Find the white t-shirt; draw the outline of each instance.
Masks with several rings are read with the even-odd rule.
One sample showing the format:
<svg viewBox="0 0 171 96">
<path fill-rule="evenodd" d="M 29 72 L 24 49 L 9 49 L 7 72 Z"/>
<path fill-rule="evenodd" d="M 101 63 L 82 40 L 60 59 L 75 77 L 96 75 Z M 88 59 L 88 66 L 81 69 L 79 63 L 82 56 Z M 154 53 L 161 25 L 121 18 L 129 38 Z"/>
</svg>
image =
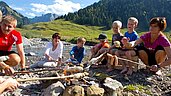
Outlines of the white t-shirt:
<svg viewBox="0 0 171 96">
<path fill-rule="evenodd" d="M 50 56 L 55 60 L 58 60 L 58 58 L 62 58 L 63 48 L 63 44 L 60 40 L 59 43 L 57 47 L 53 52 L 52 50 L 52 46 L 53 48 L 52 43 L 53 42 L 50 42 L 47 44 L 45 54 L 46 54 Z"/>
</svg>

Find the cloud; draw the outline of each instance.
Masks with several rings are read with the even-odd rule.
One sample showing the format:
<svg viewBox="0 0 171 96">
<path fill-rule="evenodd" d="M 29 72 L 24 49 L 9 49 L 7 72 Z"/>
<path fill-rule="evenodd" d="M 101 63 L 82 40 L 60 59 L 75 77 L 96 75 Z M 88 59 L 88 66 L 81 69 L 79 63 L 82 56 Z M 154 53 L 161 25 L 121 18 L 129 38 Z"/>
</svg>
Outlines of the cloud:
<svg viewBox="0 0 171 96">
<path fill-rule="evenodd" d="M 50 5 L 40 4 L 33 3 L 30 5 L 34 8 L 31 8 L 31 10 L 40 14 L 40 13 L 44 14 L 49 13 L 54 13 L 59 15 L 63 15 L 68 13 L 69 12 L 74 12 L 80 9 L 81 7 L 79 3 L 74 3 L 70 1 L 62 0 L 54 0 L 54 4 Z"/>
<path fill-rule="evenodd" d="M 19 7 L 11 6 L 9 7 L 15 9 L 13 10 L 24 11 L 24 9 Z"/>
<path fill-rule="evenodd" d="M 35 17 L 37 15 L 33 13 L 26 13 L 26 16 L 31 17 Z"/>
</svg>

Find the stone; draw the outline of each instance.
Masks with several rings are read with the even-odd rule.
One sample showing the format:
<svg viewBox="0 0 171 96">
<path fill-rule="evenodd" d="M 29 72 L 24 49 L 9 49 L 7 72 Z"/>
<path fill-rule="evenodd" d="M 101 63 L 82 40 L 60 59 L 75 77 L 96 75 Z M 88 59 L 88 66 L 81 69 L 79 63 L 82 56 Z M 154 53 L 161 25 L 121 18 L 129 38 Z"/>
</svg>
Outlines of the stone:
<svg viewBox="0 0 171 96">
<path fill-rule="evenodd" d="M 61 96 L 85 96 L 84 89 L 83 87 L 76 85 L 72 86 L 68 86 L 65 91 L 63 95 Z"/>
<path fill-rule="evenodd" d="M 114 80 L 111 78 L 107 77 L 104 81 L 106 83 L 102 84 L 104 85 L 107 92 L 105 93 L 108 93 L 108 96 L 122 96 L 123 86 L 119 81 L 115 80 Z"/>
<path fill-rule="evenodd" d="M 64 93 L 63 92 L 65 89 L 64 85 L 59 81 L 55 83 L 54 83 L 45 89 L 44 92 L 40 95 L 43 96 L 60 96 Z"/>
<path fill-rule="evenodd" d="M 104 89 L 99 87 L 100 86 L 94 85 L 92 85 L 88 87 L 87 90 L 87 96 L 104 96 Z"/>
</svg>

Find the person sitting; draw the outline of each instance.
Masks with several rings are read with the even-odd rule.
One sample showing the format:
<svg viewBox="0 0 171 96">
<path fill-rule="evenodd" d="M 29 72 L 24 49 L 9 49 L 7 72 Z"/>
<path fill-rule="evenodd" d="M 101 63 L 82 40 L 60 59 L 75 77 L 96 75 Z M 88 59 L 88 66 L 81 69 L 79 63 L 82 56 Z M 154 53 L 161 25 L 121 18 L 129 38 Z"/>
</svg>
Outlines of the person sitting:
<svg viewBox="0 0 171 96">
<path fill-rule="evenodd" d="M 118 60 L 116 58 L 115 53 L 119 48 L 120 50 L 120 45 L 122 44 L 120 44 L 122 37 L 123 39 L 123 35 L 120 31 L 122 26 L 122 22 L 117 20 L 118 21 L 114 21 L 112 25 L 113 34 L 112 37 L 112 46 L 106 51 L 108 52 L 107 57 L 108 61 L 107 59 L 107 65 L 108 67 L 107 72 L 109 72 L 113 70 L 113 67 L 117 65 L 118 64 Z"/>
<path fill-rule="evenodd" d="M 115 66 L 119 65 L 118 64 L 118 59 L 116 55 L 114 54 L 116 53 L 112 54 L 109 52 L 108 54 L 107 52 L 108 61 L 107 65 L 108 69 L 105 71 L 109 72 L 113 70 Z M 121 46 L 120 41 L 114 41 L 114 42 L 113 46 L 112 44 L 113 48 L 116 50 L 115 53 L 116 51 L 121 49 Z"/>
<path fill-rule="evenodd" d="M 110 46 L 107 40 L 107 35 L 102 33 L 101 33 L 98 38 L 98 40 L 101 42 L 97 44 L 91 48 L 91 54 L 92 54 L 91 58 L 97 57 L 101 54 L 106 51 L 106 48 L 107 50 Z"/>
<path fill-rule="evenodd" d="M 112 25 L 113 34 L 112 37 L 112 45 L 109 49 L 108 52 L 113 55 L 115 55 L 115 52 L 117 49 L 115 45 L 116 43 L 120 43 L 122 38 L 123 38 L 123 34 L 119 31 L 121 31 L 122 24 L 121 21 L 114 21 Z M 115 42 L 116 41 L 118 42 Z M 114 43 L 115 43 L 115 44 L 114 45 Z M 120 44 L 119 45 L 120 47 Z"/>
<path fill-rule="evenodd" d="M 49 42 L 46 47 L 46 50 L 44 54 L 45 55 L 45 59 L 42 61 L 40 61 L 35 64 L 30 65 L 30 68 L 45 67 L 56 67 L 56 66 L 61 64 L 62 62 L 63 45 L 62 41 L 61 40 L 60 41 L 61 37 L 59 33 L 54 33 L 52 36 L 52 42 Z"/>
<path fill-rule="evenodd" d="M 134 44 L 133 46 L 132 42 L 129 42 L 129 38 L 125 37 L 123 37 L 121 41 L 122 43 L 122 45 L 121 50 L 116 51 L 116 55 L 119 57 L 123 57 L 127 59 L 131 59 L 130 60 L 132 59 L 128 58 L 129 56 L 133 57 L 137 54 L 133 54 L 127 55 L 127 52 L 131 52 L 134 51 L 134 46 L 133 48 Z M 121 62 L 120 60 L 121 65 L 122 63 L 123 69 L 120 73 L 123 73 L 128 72 L 125 74 L 130 75 L 131 75 L 133 70 L 132 67 L 133 65 L 127 62 Z M 124 57 L 125 56 L 127 57 Z"/>
<path fill-rule="evenodd" d="M 171 44 L 169 40 L 167 38 L 163 33 L 162 31 L 164 31 L 166 27 L 167 23 L 166 24 L 166 19 L 163 17 L 156 17 L 151 19 L 150 24 L 149 32 L 148 32 L 143 35 L 135 42 L 135 46 L 143 42 L 144 46 L 138 46 L 137 49 L 138 55 L 140 59 L 141 59 L 144 64 L 151 66 L 150 69 L 152 71 L 159 75 L 161 75 L 161 70 L 158 70 L 161 68 L 167 66 L 169 66 L 171 61 Z M 135 53 L 136 52 L 132 53 L 135 54 Z"/>
<path fill-rule="evenodd" d="M 19 84 L 16 80 L 11 78 L 5 79 L 1 77 L 0 78 L 0 87 L 1 85 L 0 90 L 0 94 L 4 92 L 6 90 L 12 91 L 16 90 L 19 85 Z"/>
<path fill-rule="evenodd" d="M 23 43 L 21 33 L 15 30 L 15 29 L 17 25 L 17 20 L 13 17 L 9 15 L 8 15 L 4 17 L 1 22 L 0 27 L 0 56 L 4 56 L 4 58 L 0 63 L 0 69 L 4 70 L 5 74 L 8 75 L 12 75 L 14 73 L 14 69 L 12 67 L 17 65 L 20 64 L 21 64 L 21 70 L 24 70 L 25 68 L 25 55 L 23 47 Z M 13 43 L 14 45 L 15 43 L 18 53 L 14 52 L 16 51 L 11 51 Z"/>
<path fill-rule="evenodd" d="M 70 59 L 67 60 L 67 63 L 71 63 L 75 65 L 80 64 L 81 63 L 83 58 L 84 58 L 85 54 L 85 50 L 84 45 L 86 41 L 86 39 L 81 37 L 80 36 L 77 40 L 77 45 L 73 47 L 71 51 L 70 52 Z"/>
<path fill-rule="evenodd" d="M 100 58 L 98 62 L 95 63 L 97 64 L 95 65 L 94 66 L 94 67 L 99 64 L 97 63 L 101 63 L 100 62 L 105 65 L 107 64 L 107 57 L 104 53 L 104 56 L 100 56 L 102 54 L 107 51 L 110 46 L 107 39 L 107 35 L 103 33 L 101 33 L 98 38 L 98 40 L 101 42 L 97 44 L 90 49 L 92 55 L 91 56 L 90 60 L 93 58 L 95 58 L 99 56 L 101 57 L 103 58 Z"/>
</svg>

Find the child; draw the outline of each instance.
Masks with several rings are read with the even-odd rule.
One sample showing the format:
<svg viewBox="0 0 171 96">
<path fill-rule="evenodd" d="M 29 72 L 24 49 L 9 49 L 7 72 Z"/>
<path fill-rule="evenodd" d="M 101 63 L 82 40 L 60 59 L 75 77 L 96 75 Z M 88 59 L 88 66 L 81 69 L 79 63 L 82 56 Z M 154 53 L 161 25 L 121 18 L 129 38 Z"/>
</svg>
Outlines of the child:
<svg viewBox="0 0 171 96">
<path fill-rule="evenodd" d="M 94 45 L 92 49 L 91 47 L 91 51 L 92 55 L 91 58 L 97 57 L 98 56 L 102 53 L 106 51 L 106 49 L 110 47 L 110 46 L 107 40 L 107 35 L 102 33 L 101 33 L 98 38 L 98 39 L 100 42 L 100 43 L 95 45 L 95 47 Z"/>
<path fill-rule="evenodd" d="M 19 84 L 16 80 L 11 78 L 5 79 L 1 77 L 0 78 L 0 87 L 1 85 L 0 90 L 0 94 L 4 92 L 4 90 L 7 90 L 12 91 L 16 90 L 19 85 Z"/>
<path fill-rule="evenodd" d="M 108 66 L 107 72 L 108 72 L 112 71 L 114 66 L 117 66 L 118 62 L 118 60 L 117 56 L 113 54 L 108 53 L 107 52 L 108 60 L 107 66 L 108 64 L 107 68 Z M 117 50 L 121 48 L 120 43 L 120 41 L 114 41 L 113 47 L 114 45 L 115 50 Z"/>
<path fill-rule="evenodd" d="M 116 44 L 115 40 L 116 41 L 118 42 L 119 40 L 119 44 L 121 40 L 123 36 L 124 35 L 120 32 L 121 26 L 122 28 L 122 23 L 119 21 L 114 21 L 112 25 L 113 32 L 114 34 L 112 36 L 112 45 L 114 45 L 109 48 L 109 53 L 113 55 L 114 55 L 116 50 L 118 50 L 115 48 L 114 41 Z"/>
<path fill-rule="evenodd" d="M 81 63 L 83 58 L 84 58 L 85 52 L 84 43 L 85 45 L 86 39 L 85 38 L 79 37 L 77 40 L 77 45 L 73 47 L 71 51 L 70 52 L 70 59 L 66 61 L 69 62 L 70 62 L 74 64 L 80 64 Z"/>
<path fill-rule="evenodd" d="M 17 25 L 17 20 L 13 17 L 9 15 L 8 15 L 4 17 L 1 22 L 0 27 L 1 28 L 0 31 L 0 56 L 5 56 L 9 57 L 5 60 L 1 62 L 0 63 L 0 68 L 2 68 L 5 72 L 6 75 L 12 75 L 14 73 L 14 69 L 12 67 L 17 65 L 20 64 L 21 64 L 20 66 L 23 71 L 25 68 L 25 55 L 23 45 L 21 33 L 15 30 L 15 29 Z M 13 51 L 11 51 L 12 47 L 12 46 L 15 42 L 16 46 L 18 53 L 17 53 Z"/>
<path fill-rule="evenodd" d="M 108 56 L 108 61 L 107 59 L 108 63 L 107 62 L 108 66 L 108 71 L 107 69 L 108 72 L 113 70 L 112 66 L 113 68 L 113 64 L 114 65 L 118 63 L 118 61 L 116 59 L 115 53 L 120 47 L 120 42 L 123 36 L 123 35 L 120 31 L 120 30 L 122 26 L 122 25 L 121 21 L 114 21 L 112 25 L 113 32 L 112 39 L 112 45 L 109 49 L 108 52 L 110 53 L 106 56 Z"/>
<path fill-rule="evenodd" d="M 137 26 L 138 25 L 138 20 L 135 17 L 130 17 L 127 22 L 127 29 L 129 30 L 127 32 L 125 32 L 124 36 L 127 37 L 127 40 L 125 42 L 127 42 L 126 44 L 128 44 L 128 45 L 126 45 L 126 48 L 118 51 L 118 52 L 116 52 L 116 54 L 117 56 L 122 56 L 122 55 L 125 55 L 127 59 L 130 59 L 131 60 L 132 59 L 132 56 L 135 56 L 136 54 L 133 54 L 133 52 L 132 52 L 133 50 L 131 50 L 128 48 L 127 47 L 130 47 L 128 42 L 135 42 L 135 40 L 137 40 L 139 37 L 138 34 L 136 32 L 135 29 Z M 121 71 L 121 73 L 125 73 L 125 72 L 128 72 L 126 73 L 127 75 L 131 75 L 132 74 L 132 64 L 128 64 L 129 65 L 129 69 L 127 70 L 127 68 L 125 68 Z M 124 41 L 124 39 L 123 40 Z M 128 42 L 127 41 L 128 40 Z M 124 46 L 123 47 L 124 48 Z"/>
<path fill-rule="evenodd" d="M 135 28 L 136 28 L 138 24 L 138 20 L 134 17 L 131 17 L 128 19 L 127 26 L 128 31 L 126 32 L 125 32 L 124 36 L 128 38 L 129 38 L 129 42 L 137 40 L 139 37 L 136 31 L 135 32 Z"/>
<path fill-rule="evenodd" d="M 129 38 L 125 37 L 123 37 L 121 41 L 123 45 L 121 49 L 121 50 L 116 51 L 116 55 L 119 57 L 127 56 L 126 57 L 126 59 L 130 59 L 131 60 L 130 56 L 131 57 L 132 57 L 136 55 L 137 54 L 130 54 L 127 52 L 132 52 L 133 50 L 133 46 L 135 46 L 131 43 L 133 42 L 129 42 Z M 121 62 L 123 65 L 123 70 L 119 73 L 123 73 L 128 72 L 125 74 L 130 75 L 132 74 L 132 65 L 130 64 L 126 64 L 129 62 L 122 62 L 121 60 Z"/>
</svg>

